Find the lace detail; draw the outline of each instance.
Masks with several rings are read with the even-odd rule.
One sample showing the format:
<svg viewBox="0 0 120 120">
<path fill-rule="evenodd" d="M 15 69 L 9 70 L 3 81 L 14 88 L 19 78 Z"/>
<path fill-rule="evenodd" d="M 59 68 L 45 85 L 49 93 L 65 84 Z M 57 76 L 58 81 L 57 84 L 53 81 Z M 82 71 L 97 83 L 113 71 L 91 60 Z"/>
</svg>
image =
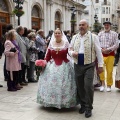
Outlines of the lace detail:
<svg viewBox="0 0 120 120">
<path fill-rule="evenodd" d="M 51 50 L 54 50 L 59 49 L 60 51 L 63 50 L 67 49 L 69 46 L 69 42 L 68 41 L 64 41 L 64 44 L 62 46 L 58 47 L 54 45 L 51 43 L 50 44 L 48 48 Z"/>
</svg>

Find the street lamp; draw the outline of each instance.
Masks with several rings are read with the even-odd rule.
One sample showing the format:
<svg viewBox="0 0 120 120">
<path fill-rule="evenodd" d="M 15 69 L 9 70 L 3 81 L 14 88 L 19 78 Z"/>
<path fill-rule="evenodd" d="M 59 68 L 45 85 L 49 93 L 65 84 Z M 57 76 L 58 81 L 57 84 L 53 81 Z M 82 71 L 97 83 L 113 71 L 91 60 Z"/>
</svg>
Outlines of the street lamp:
<svg viewBox="0 0 120 120">
<path fill-rule="evenodd" d="M 16 15 L 18 18 L 18 25 L 20 25 L 20 17 L 21 17 L 23 13 L 21 12 L 23 8 L 22 5 L 23 4 L 25 0 L 13 0 L 14 3 L 16 3 L 15 10 L 19 12 L 16 13 Z"/>
<path fill-rule="evenodd" d="M 94 31 L 95 33 L 99 33 L 100 25 L 99 24 L 97 15 L 95 13 L 94 20 L 95 20 L 94 27 Z"/>
<path fill-rule="evenodd" d="M 76 20 L 75 19 L 76 11 L 77 11 L 75 7 L 73 6 L 68 8 L 72 11 L 71 16 L 71 33 L 74 33 L 75 32 L 75 28 L 74 30 Z"/>
<path fill-rule="evenodd" d="M 96 14 L 94 17 L 95 23 L 99 22 L 98 21 L 98 18 Z"/>
</svg>

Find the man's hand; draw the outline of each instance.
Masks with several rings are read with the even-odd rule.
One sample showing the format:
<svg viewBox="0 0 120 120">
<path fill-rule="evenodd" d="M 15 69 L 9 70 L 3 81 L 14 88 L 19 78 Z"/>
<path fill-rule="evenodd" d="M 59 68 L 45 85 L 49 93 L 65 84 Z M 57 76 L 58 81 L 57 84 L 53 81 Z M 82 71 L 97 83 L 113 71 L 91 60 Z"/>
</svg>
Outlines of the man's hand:
<svg viewBox="0 0 120 120">
<path fill-rule="evenodd" d="M 99 74 L 103 72 L 103 70 L 104 72 L 103 67 L 98 67 L 98 72 Z"/>
<path fill-rule="evenodd" d="M 74 58 L 78 58 L 78 53 L 77 52 L 73 52 L 72 55 Z"/>
<path fill-rule="evenodd" d="M 108 54 L 112 51 L 107 49 L 106 49 L 102 49 L 102 53 L 104 54 Z"/>
</svg>

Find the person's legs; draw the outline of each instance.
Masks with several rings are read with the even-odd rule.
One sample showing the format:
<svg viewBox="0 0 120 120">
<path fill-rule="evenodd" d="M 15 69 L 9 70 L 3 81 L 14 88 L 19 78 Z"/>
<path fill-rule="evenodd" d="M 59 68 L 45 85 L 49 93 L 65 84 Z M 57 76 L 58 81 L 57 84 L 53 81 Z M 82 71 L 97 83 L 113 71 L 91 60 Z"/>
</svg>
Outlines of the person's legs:
<svg viewBox="0 0 120 120">
<path fill-rule="evenodd" d="M 80 107 L 79 113 L 81 114 L 85 112 L 85 96 L 84 83 L 84 72 L 82 66 L 81 66 L 74 64 L 75 73 L 75 77 L 77 89 L 77 96 L 79 101 L 77 102 L 81 104 L 81 109 Z"/>
<path fill-rule="evenodd" d="M 93 83 L 94 75 L 95 64 L 93 63 L 89 65 L 88 64 L 85 68 L 84 81 L 85 96 L 86 106 L 85 104 L 86 109 L 88 109 L 92 110 L 93 108 L 92 103 L 93 105 L 93 101 L 94 89 Z"/>
<path fill-rule="evenodd" d="M 35 62 L 31 62 L 30 60 L 30 63 L 28 71 L 28 82 L 37 82 L 34 78 L 35 65 Z"/>
<path fill-rule="evenodd" d="M 13 80 L 11 80 L 10 70 L 9 72 L 8 70 L 8 79 L 7 83 L 8 91 L 17 91 L 17 89 L 13 88 Z M 13 75 L 13 72 L 12 73 Z"/>
<path fill-rule="evenodd" d="M 24 88 L 20 85 L 22 82 L 21 75 L 22 73 L 20 69 L 18 72 L 18 78 L 16 87 L 20 88 Z"/>
<path fill-rule="evenodd" d="M 94 76 L 95 63 L 91 63 L 91 64 L 85 66 L 84 82 L 85 96 L 85 102 L 86 100 L 85 109 L 85 116 L 86 118 L 91 117 L 92 113 L 93 105 L 92 107 L 93 102 L 94 90 L 93 82 Z"/>
<path fill-rule="evenodd" d="M 118 51 L 115 55 L 114 65 L 115 67 L 118 63 L 119 59 L 119 54 Z"/>
<path fill-rule="evenodd" d="M 107 77 L 107 91 L 108 91 L 112 90 L 110 89 L 113 84 L 113 76 L 112 78 L 113 73 L 112 75 L 114 64 L 114 56 L 109 56 L 107 59 L 106 63 L 106 67 Z"/>
<path fill-rule="evenodd" d="M 27 85 L 27 83 L 25 83 L 25 64 L 23 63 L 21 63 L 21 66 L 22 70 L 20 72 L 20 79 L 21 77 L 20 84 L 23 85 Z"/>
<path fill-rule="evenodd" d="M 7 81 L 8 79 L 8 73 L 6 69 L 6 56 L 4 62 L 4 68 L 3 66 L 4 71 L 3 69 L 4 75 L 4 80 Z"/>
<path fill-rule="evenodd" d="M 100 91 L 103 92 L 105 87 L 105 75 L 106 63 L 107 57 L 104 57 L 104 71 L 103 72 L 99 74 L 102 86 L 100 87 Z"/>
<path fill-rule="evenodd" d="M 22 89 L 16 85 L 18 85 L 18 75 L 19 77 L 18 73 L 20 72 L 16 71 L 13 71 L 13 88 L 18 90 Z"/>
</svg>

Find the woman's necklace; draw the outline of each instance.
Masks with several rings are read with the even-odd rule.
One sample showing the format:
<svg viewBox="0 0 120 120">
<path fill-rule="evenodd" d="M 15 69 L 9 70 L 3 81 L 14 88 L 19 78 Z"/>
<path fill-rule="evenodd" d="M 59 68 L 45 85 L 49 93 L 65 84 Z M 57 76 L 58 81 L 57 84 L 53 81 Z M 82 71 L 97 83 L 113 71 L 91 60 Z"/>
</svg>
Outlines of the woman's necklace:
<svg viewBox="0 0 120 120">
<path fill-rule="evenodd" d="M 62 42 L 61 38 L 60 40 L 56 40 L 56 44 L 57 42 L 58 44 Z"/>
</svg>

